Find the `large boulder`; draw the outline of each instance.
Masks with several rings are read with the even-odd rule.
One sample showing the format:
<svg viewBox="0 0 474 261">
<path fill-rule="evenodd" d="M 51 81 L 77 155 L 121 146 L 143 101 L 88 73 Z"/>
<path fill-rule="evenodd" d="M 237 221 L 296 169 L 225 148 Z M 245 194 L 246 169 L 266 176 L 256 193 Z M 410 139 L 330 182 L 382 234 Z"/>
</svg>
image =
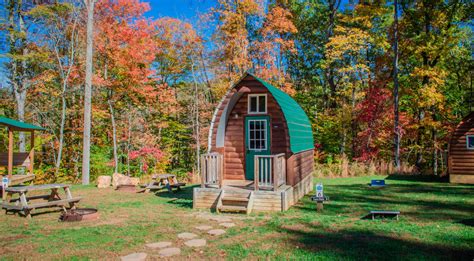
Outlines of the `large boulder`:
<svg viewBox="0 0 474 261">
<path fill-rule="evenodd" d="M 139 178 L 135 178 L 129 177 L 119 173 L 114 173 L 112 177 L 112 186 L 115 188 L 122 185 L 133 185 L 135 186 L 139 184 Z"/>
<path fill-rule="evenodd" d="M 107 188 L 111 186 L 112 178 L 111 176 L 99 176 L 97 180 L 97 187 L 100 188 Z"/>
</svg>

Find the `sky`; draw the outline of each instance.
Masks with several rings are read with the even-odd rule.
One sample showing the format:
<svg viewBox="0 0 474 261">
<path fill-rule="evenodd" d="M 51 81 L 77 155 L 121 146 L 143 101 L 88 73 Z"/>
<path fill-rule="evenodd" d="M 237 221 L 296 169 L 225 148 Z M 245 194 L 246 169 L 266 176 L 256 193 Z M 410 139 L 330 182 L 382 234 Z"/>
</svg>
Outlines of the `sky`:
<svg viewBox="0 0 474 261">
<path fill-rule="evenodd" d="M 153 18 L 157 18 L 166 16 L 180 19 L 192 23 L 196 22 L 199 18 L 199 14 L 206 13 L 211 7 L 216 6 L 217 0 L 146 0 L 143 2 L 147 2 L 150 4 L 151 10 L 144 14 L 148 17 Z"/>
</svg>

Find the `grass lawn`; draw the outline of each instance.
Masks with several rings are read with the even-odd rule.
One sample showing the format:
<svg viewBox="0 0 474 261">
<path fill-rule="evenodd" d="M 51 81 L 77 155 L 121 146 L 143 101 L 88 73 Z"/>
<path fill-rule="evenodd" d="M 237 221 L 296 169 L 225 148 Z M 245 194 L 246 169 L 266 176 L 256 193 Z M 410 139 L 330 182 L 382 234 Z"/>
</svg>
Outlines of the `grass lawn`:
<svg viewBox="0 0 474 261">
<path fill-rule="evenodd" d="M 474 186 L 395 178 L 387 178 L 388 187 L 375 189 L 366 186 L 373 177 L 359 177 L 357 178 L 315 179 L 324 183 L 325 194 L 332 200 L 325 205 L 323 213 L 316 213 L 315 205 L 307 196 L 287 212 L 245 215 L 230 215 L 237 226 L 229 229 L 222 237 L 212 237 L 193 228 L 198 225 L 211 225 L 218 228 L 218 223 L 204 219 L 202 212 L 192 210 L 192 186 L 179 193 L 135 194 L 114 191 L 110 189 L 100 190 L 90 186 L 74 186 L 72 190 L 74 196 L 83 196 L 80 207 L 98 207 L 101 216 L 97 221 L 58 223 L 59 211 L 33 216 L 32 221 L 16 215 L 0 214 L 0 259 L 69 259 L 112 259 L 135 252 L 146 252 L 152 260 L 157 253 L 146 249 L 145 244 L 164 240 L 171 241 L 182 249 L 181 259 L 301 259 L 305 260 L 326 259 L 339 260 L 343 259 L 448 260 L 474 260 Z M 182 232 L 193 232 L 208 240 L 208 245 L 200 250 L 194 250 L 184 246 L 182 241 L 175 236 Z M 370 220 L 361 218 L 370 210 L 400 210 L 402 214 L 399 221 L 387 219 Z"/>
</svg>

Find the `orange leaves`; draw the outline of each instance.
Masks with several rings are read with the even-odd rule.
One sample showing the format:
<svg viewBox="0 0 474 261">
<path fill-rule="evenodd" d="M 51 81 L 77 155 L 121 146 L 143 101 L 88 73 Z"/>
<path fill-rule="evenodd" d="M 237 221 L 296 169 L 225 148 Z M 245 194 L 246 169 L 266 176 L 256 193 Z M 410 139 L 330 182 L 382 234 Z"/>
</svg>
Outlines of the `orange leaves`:
<svg viewBox="0 0 474 261">
<path fill-rule="evenodd" d="M 277 7 L 272 8 L 268 14 L 266 18 L 265 24 L 262 31 L 263 35 L 274 34 L 278 34 L 297 33 L 298 31 L 295 25 L 293 24 L 292 19 L 293 17 L 290 11 L 279 6 L 275 6 Z"/>
</svg>

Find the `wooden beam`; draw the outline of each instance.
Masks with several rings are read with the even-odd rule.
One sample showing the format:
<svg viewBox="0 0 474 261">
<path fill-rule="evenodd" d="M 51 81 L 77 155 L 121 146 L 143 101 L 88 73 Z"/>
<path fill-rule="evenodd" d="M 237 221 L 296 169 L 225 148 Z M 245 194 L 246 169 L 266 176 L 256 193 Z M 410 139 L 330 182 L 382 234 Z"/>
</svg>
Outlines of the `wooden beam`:
<svg viewBox="0 0 474 261">
<path fill-rule="evenodd" d="M 8 177 L 9 181 L 11 180 L 13 171 L 13 147 L 14 143 L 13 136 L 13 130 L 9 128 L 8 129 L 9 142 L 8 145 Z"/>
<path fill-rule="evenodd" d="M 30 146 L 30 152 L 29 156 L 30 160 L 29 169 L 30 174 L 33 174 L 34 164 L 34 150 L 35 138 L 34 131 L 31 131 Z"/>
</svg>

